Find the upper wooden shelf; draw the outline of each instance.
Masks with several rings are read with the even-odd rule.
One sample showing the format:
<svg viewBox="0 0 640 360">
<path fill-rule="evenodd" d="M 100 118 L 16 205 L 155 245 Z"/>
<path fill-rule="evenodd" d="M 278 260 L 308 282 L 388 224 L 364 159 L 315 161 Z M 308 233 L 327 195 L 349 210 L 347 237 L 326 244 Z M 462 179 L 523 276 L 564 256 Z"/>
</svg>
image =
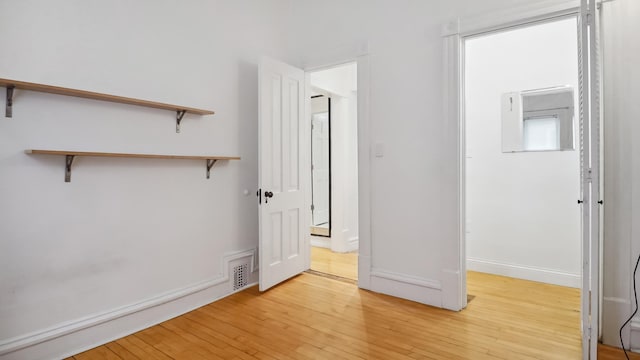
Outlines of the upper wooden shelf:
<svg viewBox="0 0 640 360">
<path fill-rule="evenodd" d="M 50 150 L 30 149 L 25 151 L 25 153 L 30 154 L 55 155 L 68 155 L 77 156 L 100 157 L 115 157 L 138 158 L 176 159 L 207 160 L 240 160 L 240 157 L 224 156 L 191 155 L 173 155 L 151 154 L 123 153 L 95 152 L 68 151 L 58 150 Z"/>
<path fill-rule="evenodd" d="M 91 99 L 110 102 L 126 104 L 145 107 L 174 111 L 177 113 L 177 132 L 179 132 L 179 125 L 183 115 L 189 113 L 200 115 L 213 115 L 214 111 L 183 106 L 138 99 L 88 91 L 27 82 L 0 78 L 0 86 L 7 88 L 6 117 L 12 117 L 13 90 L 18 89 L 70 96 Z"/>
<path fill-rule="evenodd" d="M 189 155 L 172 155 L 150 154 L 122 153 L 94 152 L 69 151 L 59 150 L 51 150 L 29 149 L 24 152 L 28 154 L 53 155 L 57 155 L 66 156 L 65 177 L 65 182 L 70 182 L 71 168 L 73 161 L 76 156 L 96 157 L 110 157 L 133 158 L 173 159 L 202 160 L 206 160 L 207 178 L 210 178 L 210 171 L 213 165 L 219 160 L 240 160 L 240 157 L 228 156 Z"/>
</svg>

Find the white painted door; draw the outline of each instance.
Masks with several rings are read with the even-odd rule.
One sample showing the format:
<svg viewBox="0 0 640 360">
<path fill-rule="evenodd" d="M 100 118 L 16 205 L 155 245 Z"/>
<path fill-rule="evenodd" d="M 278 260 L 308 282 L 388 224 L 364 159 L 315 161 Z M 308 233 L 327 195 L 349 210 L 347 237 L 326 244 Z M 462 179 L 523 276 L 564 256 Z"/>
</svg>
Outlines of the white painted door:
<svg viewBox="0 0 640 360">
<path fill-rule="evenodd" d="M 580 135 L 582 194 L 582 252 L 582 277 L 583 281 L 581 303 L 582 311 L 583 359 L 592 360 L 597 358 L 597 349 L 599 332 L 600 254 L 600 117 L 598 33 L 598 11 L 596 7 L 596 0 L 581 0 L 580 31 L 580 52 L 581 64 L 580 73 L 581 127 Z"/>
<path fill-rule="evenodd" d="M 305 75 L 303 71 L 278 61 L 262 57 L 259 68 L 259 191 L 261 197 L 259 215 L 259 290 L 263 291 L 279 283 L 308 269 L 310 253 L 308 248 L 309 209 L 305 209 L 305 195 L 307 191 L 310 172 L 308 124 L 304 115 L 306 111 L 305 92 Z"/>
</svg>

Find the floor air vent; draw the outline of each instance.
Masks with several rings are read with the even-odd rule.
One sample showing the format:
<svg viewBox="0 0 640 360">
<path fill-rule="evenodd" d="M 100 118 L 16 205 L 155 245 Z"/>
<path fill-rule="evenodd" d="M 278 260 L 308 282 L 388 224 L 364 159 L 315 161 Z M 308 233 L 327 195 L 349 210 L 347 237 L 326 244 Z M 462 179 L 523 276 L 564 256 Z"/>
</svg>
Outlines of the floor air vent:
<svg viewBox="0 0 640 360">
<path fill-rule="evenodd" d="M 233 267 L 234 291 L 242 288 L 248 285 L 248 264 L 243 264 L 237 266 Z"/>
</svg>

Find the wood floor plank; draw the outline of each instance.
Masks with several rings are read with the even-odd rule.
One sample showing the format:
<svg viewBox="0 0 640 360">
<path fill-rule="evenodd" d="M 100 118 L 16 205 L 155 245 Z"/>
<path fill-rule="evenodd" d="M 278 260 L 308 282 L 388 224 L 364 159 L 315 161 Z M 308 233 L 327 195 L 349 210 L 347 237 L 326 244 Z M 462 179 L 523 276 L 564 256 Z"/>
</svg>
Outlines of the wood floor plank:
<svg viewBox="0 0 640 360">
<path fill-rule="evenodd" d="M 598 352 L 598 360 L 624 360 L 625 358 L 624 354 L 622 349 L 604 345 L 599 345 Z M 640 354 L 637 353 L 627 352 L 630 360 L 640 360 Z"/>
<path fill-rule="evenodd" d="M 329 249 L 317 247 L 311 247 L 311 269 L 317 271 L 353 280 L 357 280 L 357 266 L 358 254 L 354 252 L 348 253 L 337 253 L 333 252 Z"/>
<path fill-rule="evenodd" d="M 265 314 L 274 314 L 279 317 L 281 321 L 289 321 L 289 326 L 297 332 L 296 336 L 300 337 L 301 341 L 316 343 L 319 348 L 328 342 L 331 343 L 340 342 L 343 338 L 352 342 L 351 351 L 354 346 L 362 345 L 359 338 L 361 332 L 357 330 L 344 332 L 339 330 L 343 328 L 342 324 L 343 320 L 337 320 L 334 318 L 327 318 L 326 315 L 314 312 L 313 310 L 301 308 L 291 303 L 288 304 L 287 314 L 277 314 L 283 305 L 276 302 L 265 302 L 261 304 L 261 309 L 265 311 Z M 397 358 L 406 358 L 406 352 L 391 352 L 383 346 L 384 342 L 372 345 L 367 344 L 364 354 L 355 352 L 354 355 L 359 355 L 365 358 L 371 358 L 371 353 L 367 350 L 370 348 L 382 358 L 396 357 Z M 234 308 L 239 308 L 242 306 L 239 302 L 230 306 Z M 359 336 L 353 336 L 354 333 Z M 306 333 L 306 337 L 302 336 Z"/>
<path fill-rule="evenodd" d="M 136 360 L 141 358 L 137 356 L 128 349 L 124 347 L 116 342 L 110 342 L 110 343 L 103 345 L 106 347 L 122 359 L 125 360 Z"/>
<path fill-rule="evenodd" d="M 202 348 L 213 350 L 216 356 L 225 359 L 243 359 L 247 360 L 256 359 L 256 358 L 235 348 L 224 342 L 217 341 L 210 338 L 193 330 L 193 328 L 185 327 L 183 325 L 182 319 L 177 318 L 167 322 L 163 323 L 162 326 L 176 335 L 181 337 L 191 344 L 196 345 Z"/>
<path fill-rule="evenodd" d="M 206 311 L 210 316 L 227 323 L 235 323 L 239 325 L 239 329 L 250 334 L 255 338 L 260 340 L 263 344 L 272 347 L 279 347 L 278 350 L 284 353 L 295 354 L 294 358 L 303 359 L 312 359 L 315 357 L 308 357 L 305 351 L 299 351 L 310 344 L 300 340 L 300 334 L 294 331 L 287 331 L 287 326 L 281 320 L 265 318 L 261 320 L 259 316 L 251 316 L 251 312 L 247 313 L 237 308 L 231 310 L 223 308 L 213 312 L 209 307 L 204 307 L 198 310 Z M 316 357 L 328 356 L 322 348 L 315 348 Z"/>
<path fill-rule="evenodd" d="M 171 357 L 141 340 L 134 334 L 117 340 L 115 342 L 136 356 L 141 359 L 160 360 L 171 360 Z"/>
<path fill-rule="evenodd" d="M 174 359 L 210 359 L 221 360 L 222 358 L 216 354 L 216 349 L 192 342 L 191 340 L 170 331 L 161 324 L 147 329 L 135 334 L 145 342 L 160 350 L 169 356 Z"/>
<path fill-rule="evenodd" d="M 116 360 L 121 360 L 121 358 L 107 347 L 105 346 L 101 346 L 95 348 L 76 355 L 74 355 L 74 359 L 79 360 L 93 359 Z"/>
<path fill-rule="evenodd" d="M 189 314 L 189 318 L 194 320 L 216 332 L 223 334 L 230 337 L 237 342 L 263 353 L 269 354 L 278 359 L 295 359 L 289 356 L 292 350 L 282 344 L 273 343 L 260 337 L 254 336 L 254 333 L 245 331 L 243 326 L 239 326 L 222 321 L 211 315 L 206 311 L 202 310 L 207 307 L 203 307 L 194 311 Z"/>
<path fill-rule="evenodd" d="M 260 351 L 260 349 L 248 343 L 242 342 L 234 338 L 228 336 L 223 332 L 219 331 L 211 326 L 211 328 L 209 322 L 196 315 L 190 313 L 178 318 L 186 323 L 189 328 L 181 327 L 184 325 L 177 325 L 185 331 L 195 332 L 202 338 L 210 342 L 223 342 L 243 353 L 258 359 L 276 360 L 277 358 Z"/>
</svg>

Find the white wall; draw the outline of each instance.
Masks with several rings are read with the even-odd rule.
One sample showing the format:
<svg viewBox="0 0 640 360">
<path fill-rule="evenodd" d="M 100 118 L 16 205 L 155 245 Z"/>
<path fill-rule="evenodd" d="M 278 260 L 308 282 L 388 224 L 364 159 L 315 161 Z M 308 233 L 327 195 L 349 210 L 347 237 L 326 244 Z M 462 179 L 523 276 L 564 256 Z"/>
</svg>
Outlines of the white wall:
<svg viewBox="0 0 640 360">
<path fill-rule="evenodd" d="M 602 4 L 602 28 L 604 35 L 601 40 L 603 57 L 604 113 L 604 225 L 603 338 L 604 343 L 619 346 L 618 330 L 634 309 L 632 276 L 633 267 L 640 252 L 640 212 L 636 208 L 640 201 L 640 149 L 637 138 L 640 134 L 640 101 L 640 72 L 637 67 L 640 62 L 640 44 L 637 39 L 637 35 L 640 30 L 640 3 L 633 0 L 619 0 Z M 631 346 L 640 352 L 640 317 L 636 317 L 631 326 L 627 326 L 624 331 L 625 345 L 629 346 L 629 331 L 633 328 Z"/>
<path fill-rule="evenodd" d="M 0 118 L 0 351 L 0 358 L 58 358 L 209 302 L 232 291 L 225 268 L 239 250 L 251 261 L 258 234 L 256 190 L 257 180 L 257 60 L 263 54 L 287 60 L 287 29 L 289 9 L 287 1 L 113 1 L 107 2 L 71 0 L 52 2 L 31 0 L 16 2 L 0 2 L 0 48 L 0 77 L 56 85 L 216 110 L 214 117 L 184 116 L 181 134 L 175 134 L 175 114 L 171 112 L 16 90 L 13 119 Z M 242 161 L 217 163 L 206 181 L 204 161 L 78 158 L 74 164 L 71 183 L 64 183 L 63 157 L 24 155 L 25 148 L 147 153 L 240 155 Z M 5 351 L 173 299 L 198 290 L 198 294 L 149 309 L 149 315 L 131 317 L 93 328 L 86 336 L 78 333 L 46 343 L 47 348 L 31 348 L 3 355 Z M 4 88 L 0 105 L 4 110 Z"/>
<path fill-rule="evenodd" d="M 555 151 L 502 153 L 502 140 L 501 97 L 503 93 L 568 85 L 578 94 L 577 19 L 569 19 L 470 39 L 465 42 L 466 184 L 466 237 L 468 270 L 474 270 L 574 287 L 581 287 L 581 269 L 580 206 L 575 202 L 580 196 L 579 151 Z M 579 113 L 575 113 L 574 135 L 578 133 Z"/>
<path fill-rule="evenodd" d="M 332 229 L 329 244 L 332 251 L 339 252 L 346 252 L 358 250 L 358 182 L 357 123 L 357 65 L 353 63 L 310 73 L 310 82 L 312 87 L 330 95 L 331 99 L 331 192 L 332 202 L 331 225 Z M 316 244 L 322 243 L 316 240 Z"/>
</svg>

